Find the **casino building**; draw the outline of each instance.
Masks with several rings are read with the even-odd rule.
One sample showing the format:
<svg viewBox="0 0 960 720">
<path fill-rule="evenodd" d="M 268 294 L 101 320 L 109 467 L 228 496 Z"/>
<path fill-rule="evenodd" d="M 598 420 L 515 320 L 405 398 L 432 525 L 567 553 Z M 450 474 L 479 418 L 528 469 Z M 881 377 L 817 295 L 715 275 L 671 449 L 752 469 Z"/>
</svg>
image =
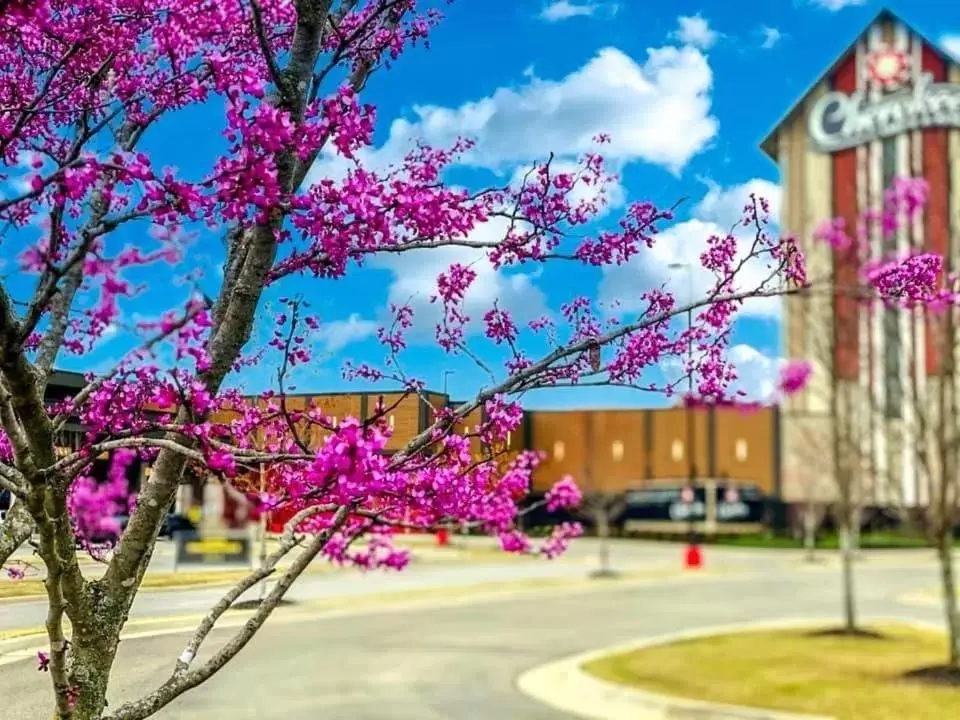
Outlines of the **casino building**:
<svg viewBox="0 0 960 720">
<path fill-rule="evenodd" d="M 830 278 L 838 286 L 855 284 L 859 261 L 848 251 L 834 251 L 812 238 L 821 221 L 839 216 L 853 229 L 864 210 L 880 208 L 884 190 L 898 176 L 924 177 L 930 185 L 929 203 L 919 220 L 889 238 L 871 237 L 870 256 L 921 248 L 946 255 L 953 268 L 960 266 L 960 68 L 948 55 L 889 11 L 882 11 L 798 101 L 761 144 L 763 149 L 779 166 L 783 186 L 782 231 L 801 239 L 811 279 Z M 871 460 L 864 475 L 868 504 L 922 506 L 930 496 L 913 453 L 903 451 L 914 439 L 918 406 L 912 396 L 935 398 L 942 351 L 924 320 L 894 309 L 870 309 L 849 298 L 824 294 L 784 299 L 784 356 L 812 359 L 816 370 L 809 388 L 785 406 L 780 431 L 783 499 L 789 502 L 812 496 L 827 499 L 834 485 L 830 480 L 830 380 L 832 371 L 852 399 L 852 412 L 857 418 L 856 442 Z"/>
</svg>

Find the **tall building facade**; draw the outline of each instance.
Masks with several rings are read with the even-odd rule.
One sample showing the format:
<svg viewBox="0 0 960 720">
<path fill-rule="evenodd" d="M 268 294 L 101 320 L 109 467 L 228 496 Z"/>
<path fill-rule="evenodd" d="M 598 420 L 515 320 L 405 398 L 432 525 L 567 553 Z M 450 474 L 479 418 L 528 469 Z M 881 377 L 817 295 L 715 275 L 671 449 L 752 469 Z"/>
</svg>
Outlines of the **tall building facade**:
<svg viewBox="0 0 960 720">
<path fill-rule="evenodd" d="M 858 452 L 866 503 L 923 506 L 930 494 L 914 452 L 908 451 L 916 437 L 918 398 L 934 398 L 944 350 L 922 317 L 893 308 L 867 306 L 848 296 L 822 292 L 825 281 L 836 288 L 856 286 L 861 260 L 850 250 L 835 250 L 813 238 L 822 221 L 842 217 L 852 233 L 864 211 L 881 209 L 885 190 L 897 176 L 924 177 L 930 186 L 929 202 L 919 218 L 886 237 L 875 231 L 869 239 L 869 253 L 874 258 L 919 247 L 945 255 L 956 269 L 960 230 L 960 68 L 948 55 L 891 13 L 883 10 L 787 114 L 761 145 L 780 168 L 783 193 L 781 229 L 801 240 L 812 282 L 820 282 L 820 293 L 784 298 L 784 356 L 811 359 L 816 370 L 807 390 L 787 402 L 781 426 L 784 500 L 829 499 L 835 491 L 832 458 L 833 431 L 840 432 L 831 407 L 831 387 L 839 387 L 848 404 L 857 438 L 843 452 Z"/>
</svg>

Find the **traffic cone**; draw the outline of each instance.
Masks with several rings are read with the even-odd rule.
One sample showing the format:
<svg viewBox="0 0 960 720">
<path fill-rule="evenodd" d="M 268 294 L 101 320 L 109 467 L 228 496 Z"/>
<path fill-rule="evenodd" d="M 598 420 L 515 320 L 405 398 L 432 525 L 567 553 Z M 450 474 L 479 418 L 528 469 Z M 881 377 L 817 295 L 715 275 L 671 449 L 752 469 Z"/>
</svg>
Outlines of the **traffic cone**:
<svg viewBox="0 0 960 720">
<path fill-rule="evenodd" d="M 684 558 L 684 568 L 688 570 L 695 570 L 701 568 L 703 562 L 702 553 L 699 545 L 693 543 L 689 543 L 686 548 Z"/>
<path fill-rule="evenodd" d="M 437 545 L 440 547 L 447 547 L 449 540 L 449 535 L 447 529 L 439 529 L 436 534 Z"/>
</svg>

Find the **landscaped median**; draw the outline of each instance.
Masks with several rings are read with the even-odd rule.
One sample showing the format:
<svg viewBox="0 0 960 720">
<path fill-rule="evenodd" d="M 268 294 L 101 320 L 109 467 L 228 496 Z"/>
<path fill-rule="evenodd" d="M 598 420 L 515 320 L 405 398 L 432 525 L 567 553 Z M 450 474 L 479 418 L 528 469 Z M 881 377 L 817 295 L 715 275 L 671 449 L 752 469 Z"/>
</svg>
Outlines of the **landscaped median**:
<svg viewBox="0 0 960 720">
<path fill-rule="evenodd" d="M 594 720 L 664 720 L 681 717 L 715 720 L 782 720 L 786 718 L 831 718 L 835 720 L 935 720 L 960 716 L 960 687 L 913 680 L 914 671 L 944 662 L 946 650 L 944 636 L 935 627 L 906 622 L 887 621 L 870 626 L 876 632 L 852 636 L 822 631 L 831 624 L 822 621 L 715 628 L 659 637 L 562 660 L 528 672 L 518 680 L 521 691 L 560 710 Z"/>
</svg>

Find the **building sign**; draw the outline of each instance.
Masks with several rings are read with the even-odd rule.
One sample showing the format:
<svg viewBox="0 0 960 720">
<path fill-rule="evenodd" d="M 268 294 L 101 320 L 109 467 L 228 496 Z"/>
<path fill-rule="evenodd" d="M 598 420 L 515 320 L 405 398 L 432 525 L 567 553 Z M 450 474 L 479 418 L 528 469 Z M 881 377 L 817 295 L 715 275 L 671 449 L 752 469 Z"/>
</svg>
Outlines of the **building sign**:
<svg viewBox="0 0 960 720">
<path fill-rule="evenodd" d="M 175 533 L 176 551 L 176 565 L 235 565 L 250 566 L 252 555 L 251 538 L 247 532 L 211 535 L 204 535 L 195 531 L 183 531 Z"/>
<path fill-rule="evenodd" d="M 685 491 L 690 488 L 647 488 L 626 493 L 626 509 L 623 516 L 626 531 L 651 532 L 686 532 L 692 522 L 707 532 L 724 532 L 726 526 L 737 531 L 757 531 L 761 526 L 766 516 L 766 499 L 760 491 L 753 487 L 738 487 L 708 482 L 704 486 L 694 487 L 692 499 Z"/>
<path fill-rule="evenodd" d="M 863 90 L 850 95 L 840 92 L 831 92 L 824 95 L 813 106 L 808 119 L 809 136 L 818 151 L 830 153 L 858 146 L 877 140 L 924 128 L 960 128 L 960 83 L 937 83 L 931 74 L 923 73 L 912 86 L 871 100 Z"/>
</svg>

